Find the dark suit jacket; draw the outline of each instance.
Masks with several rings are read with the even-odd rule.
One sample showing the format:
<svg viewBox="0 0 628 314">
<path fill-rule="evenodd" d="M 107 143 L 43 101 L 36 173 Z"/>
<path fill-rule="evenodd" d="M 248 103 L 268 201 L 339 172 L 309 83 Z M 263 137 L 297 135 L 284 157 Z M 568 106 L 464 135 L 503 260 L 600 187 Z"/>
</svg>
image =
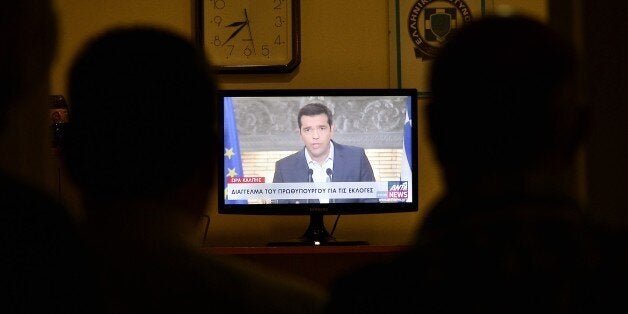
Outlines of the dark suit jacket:
<svg viewBox="0 0 628 314">
<path fill-rule="evenodd" d="M 334 146 L 334 154 L 332 182 L 371 182 L 375 181 L 374 173 L 363 148 L 353 146 L 343 145 L 333 142 Z M 309 182 L 309 168 L 305 158 L 305 147 L 297 152 L 281 159 L 276 162 L 273 183 L 296 182 Z M 335 199 L 334 203 L 367 202 L 377 202 L 377 199 Z M 297 200 L 280 200 L 279 203 L 295 203 Z M 318 203 L 318 200 L 309 200 L 308 203 Z"/>
</svg>

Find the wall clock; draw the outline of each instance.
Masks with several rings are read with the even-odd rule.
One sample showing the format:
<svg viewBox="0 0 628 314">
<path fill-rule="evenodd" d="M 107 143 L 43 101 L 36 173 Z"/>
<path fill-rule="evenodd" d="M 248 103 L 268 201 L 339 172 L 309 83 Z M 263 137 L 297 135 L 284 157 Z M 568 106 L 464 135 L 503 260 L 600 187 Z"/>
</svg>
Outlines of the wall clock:
<svg viewBox="0 0 628 314">
<path fill-rule="evenodd" d="M 220 73 L 285 73 L 290 72 L 296 68 L 300 62 L 300 15 L 299 0 L 196 0 L 195 9 L 195 37 L 198 45 L 202 47 L 208 56 L 213 67 Z"/>
</svg>

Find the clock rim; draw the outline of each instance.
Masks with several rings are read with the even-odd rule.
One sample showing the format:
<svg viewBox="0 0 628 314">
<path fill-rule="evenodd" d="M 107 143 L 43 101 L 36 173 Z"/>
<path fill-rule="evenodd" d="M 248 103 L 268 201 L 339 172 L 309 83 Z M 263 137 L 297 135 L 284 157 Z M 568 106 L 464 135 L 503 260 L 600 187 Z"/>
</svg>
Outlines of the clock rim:
<svg viewBox="0 0 628 314">
<path fill-rule="evenodd" d="M 209 60 L 211 68 L 218 73 L 225 74 L 238 74 L 275 73 L 289 73 L 296 69 L 301 62 L 300 23 L 300 0 L 289 0 L 292 4 L 292 34 L 291 38 L 292 42 L 292 58 L 286 64 L 270 65 L 242 64 L 243 65 L 216 65 L 212 64 L 213 60 Z M 206 53 L 204 46 L 204 4 L 206 0 L 195 0 L 194 10 L 193 35 L 195 44 L 199 47 L 204 54 Z"/>
</svg>

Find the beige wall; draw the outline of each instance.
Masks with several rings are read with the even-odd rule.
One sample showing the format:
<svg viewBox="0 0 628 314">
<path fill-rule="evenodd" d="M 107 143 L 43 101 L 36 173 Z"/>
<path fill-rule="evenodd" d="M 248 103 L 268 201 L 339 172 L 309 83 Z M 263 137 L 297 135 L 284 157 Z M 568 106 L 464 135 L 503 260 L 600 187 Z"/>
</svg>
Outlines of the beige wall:
<svg viewBox="0 0 628 314">
<path fill-rule="evenodd" d="M 307 88 L 389 88 L 388 4 L 387 0 L 301 0 L 302 63 L 293 73 L 278 75 L 234 75 L 218 77 L 222 88 L 235 89 Z M 66 94 L 66 72 L 75 54 L 87 39 L 110 27 L 137 23 L 161 25 L 191 38 L 193 0 L 158 1 L 154 0 L 55 0 L 58 13 L 61 33 L 59 52 L 52 74 L 52 92 L 56 94 Z M 419 186 L 420 202 L 418 212 L 410 213 L 341 216 L 336 233 L 337 238 L 367 240 L 374 244 L 406 244 L 412 241 L 413 233 L 426 209 L 436 200 L 442 189 L 438 168 L 433 158 L 423 129 L 421 129 Z M 211 224 L 209 235 L 209 243 L 250 245 L 261 244 L 274 240 L 284 240 L 300 236 L 307 226 L 308 217 L 294 216 L 248 216 L 215 214 L 215 200 L 210 207 Z M 505 4 L 541 19 L 547 19 L 546 0 L 513 0 L 507 1 L 495 0 L 495 5 Z M 71 207 L 77 207 L 76 195 L 65 178 L 62 185 L 66 201 Z M 325 218 L 329 230 L 333 224 L 335 216 Z M 422 118 L 419 123 L 424 125 Z"/>
</svg>

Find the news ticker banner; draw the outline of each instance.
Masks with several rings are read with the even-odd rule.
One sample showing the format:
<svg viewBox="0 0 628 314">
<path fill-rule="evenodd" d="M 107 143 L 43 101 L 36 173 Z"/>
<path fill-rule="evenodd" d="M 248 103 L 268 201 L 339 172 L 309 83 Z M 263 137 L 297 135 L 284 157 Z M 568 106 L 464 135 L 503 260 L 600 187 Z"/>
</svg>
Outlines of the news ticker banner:
<svg viewBox="0 0 628 314">
<path fill-rule="evenodd" d="M 225 200 L 257 200 L 261 199 L 284 200 L 315 199 L 353 199 L 376 198 L 383 200 L 403 202 L 409 198 L 408 181 L 360 182 L 314 182 L 292 183 L 265 183 L 264 178 L 238 177 L 228 178 Z"/>
</svg>

